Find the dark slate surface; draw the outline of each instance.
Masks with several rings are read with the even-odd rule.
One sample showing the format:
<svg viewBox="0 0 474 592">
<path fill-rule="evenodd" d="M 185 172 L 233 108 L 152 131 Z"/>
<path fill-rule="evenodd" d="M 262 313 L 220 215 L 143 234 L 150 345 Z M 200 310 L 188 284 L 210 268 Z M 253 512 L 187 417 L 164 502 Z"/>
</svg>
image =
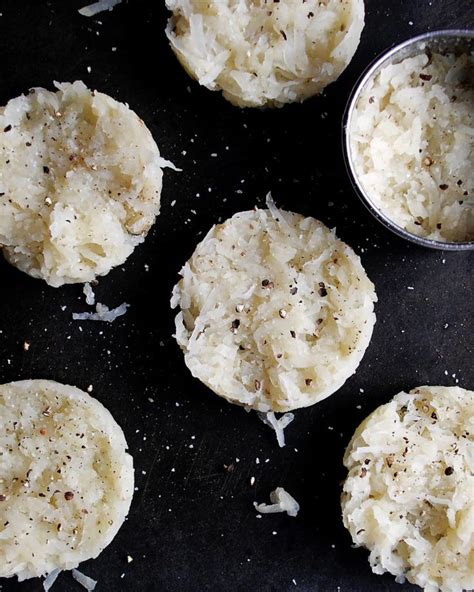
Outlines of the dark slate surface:
<svg viewBox="0 0 474 592">
<path fill-rule="evenodd" d="M 127 315 L 112 324 L 71 322 L 71 312 L 86 310 L 81 285 L 52 289 L 0 261 L 0 381 L 47 377 L 86 389 L 89 384 L 123 427 L 135 459 L 137 488 L 130 516 L 113 543 L 95 560 L 82 564 L 83 571 L 100 581 L 98 590 L 194 592 L 203 591 L 408 592 L 416 587 L 396 585 L 391 576 L 372 576 L 364 550 L 354 550 L 341 523 L 339 501 L 343 450 L 357 424 L 373 409 L 399 391 L 427 383 L 474 387 L 472 313 L 473 293 L 472 254 L 432 252 L 403 242 L 382 229 L 358 201 L 345 174 L 340 145 L 340 120 L 349 91 L 364 67 L 382 50 L 413 35 L 438 28 L 474 25 L 473 0 L 367 0 L 367 23 L 357 55 L 344 75 L 321 97 L 276 111 L 240 111 L 190 80 L 173 57 L 163 33 L 167 16 L 162 1 L 133 0 L 91 20 L 76 13 L 85 0 L 0 0 L 1 104 L 32 86 L 52 87 L 52 82 L 79 79 L 131 105 L 148 124 L 165 156 L 184 169 L 182 173 L 166 172 L 162 213 L 145 244 L 122 266 L 100 280 L 97 298 L 112 307 L 126 301 L 132 305 Z M 279 451 L 273 433 L 254 416 L 219 399 L 190 376 L 172 336 L 174 319 L 167 302 L 179 269 L 212 223 L 263 202 L 269 189 L 280 206 L 322 219 L 359 252 L 379 294 L 378 321 L 370 347 L 358 371 L 336 395 L 312 408 L 300 411 L 287 431 L 287 447 Z M 269 492 L 277 485 L 287 487 L 303 507 L 296 520 L 280 514 L 256 519 L 252 501 L 267 501 Z M 39 579 L 21 584 L 2 580 L 1 592 L 41 590 Z M 54 590 L 80 590 L 69 574 L 62 574 Z M 222 465 L 235 463 L 235 471 L 225 474 Z M 25 339 L 32 344 L 28 352 L 22 350 Z"/>
</svg>

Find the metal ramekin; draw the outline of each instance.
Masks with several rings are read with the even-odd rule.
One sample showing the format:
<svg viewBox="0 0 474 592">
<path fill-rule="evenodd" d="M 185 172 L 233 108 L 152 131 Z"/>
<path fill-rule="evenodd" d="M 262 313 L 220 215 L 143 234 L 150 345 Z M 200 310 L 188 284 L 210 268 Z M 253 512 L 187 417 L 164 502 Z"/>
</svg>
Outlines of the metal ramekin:
<svg viewBox="0 0 474 592">
<path fill-rule="evenodd" d="M 403 238 L 419 245 L 434 249 L 455 251 L 474 250 L 474 241 L 468 242 L 444 242 L 427 239 L 410 233 L 398 226 L 379 209 L 374 204 L 360 182 L 353 162 L 350 139 L 350 130 L 355 107 L 362 92 L 370 81 L 377 75 L 382 68 L 388 64 L 397 63 L 408 57 L 413 57 L 428 48 L 433 51 L 444 51 L 471 52 L 474 48 L 474 30 L 442 30 L 441 31 L 431 32 L 412 38 L 387 50 L 377 57 L 362 75 L 356 84 L 348 102 L 343 119 L 343 148 L 345 164 L 353 186 L 364 204 L 379 222 L 394 233 Z"/>
</svg>

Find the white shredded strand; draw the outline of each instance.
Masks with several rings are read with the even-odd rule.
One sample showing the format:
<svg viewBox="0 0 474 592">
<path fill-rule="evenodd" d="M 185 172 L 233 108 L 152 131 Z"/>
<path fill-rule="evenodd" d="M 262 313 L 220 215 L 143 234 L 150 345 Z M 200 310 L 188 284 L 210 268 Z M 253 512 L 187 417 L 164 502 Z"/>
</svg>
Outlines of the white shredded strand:
<svg viewBox="0 0 474 592">
<path fill-rule="evenodd" d="M 56 580 L 61 572 L 61 570 L 59 569 L 54 569 L 54 570 L 50 572 L 43 582 L 43 586 L 44 592 L 48 592 L 54 584 Z"/>
<path fill-rule="evenodd" d="M 158 159 L 158 163 L 161 168 L 169 168 L 177 172 L 181 172 L 183 170 L 182 169 L 175 166 L 173 162 L 160 156 Z"/>
<path fill-rule="evenodd" d="M 86 303 L 91 306 L 95 305 L 95 295 L 90 283 L 85 283 L 84 285 L 83 292 L 86 297 Z"/>
<path fill-rule="evenodd" d="M 118 307 L 110 310 L 107 306 L 97 302 L 96 307 L 96 313 L 83 312 L 85 313 L 73 313 L 72 316 L 73 320 L 85 320 L 96 321 L 113 322 L 117 318 L 126 314 L 127 310 L 130 305 L 127 303 L 123 303 Z"/>
<path fill-rule="evenodd" d="M 100 0 L 89 5 L 85 6 L 78 10 L 78 11 L 82 16 L 91 17 L 105 11 L 110 11 L 118 4 L 123 0 Z"/>
<path fill-rule="evenodd" d="M 281 418 L 277 419 L 274 412 L 269 412 L 265 413 L 259 412 L 258 415 L 261 420 L 275 431 L 277 440 L 280 447 L 281 448 L 285 446 L 285 441 L 284 430 L 294 419 L 294 413 L 285 413 Z"/>
<path fill-rule="evenodd" d="M 283 224 L 285 227 L 285 229 L 293 235 L 296 234 L 294 230 L 291 226 L 286 219 L 283 211 L 277 207 L 272 196 L 271 192 L 268 192 L 266 196 L 266 205 L 274 219 L 278 222 Z"/>
<path fill-rule="evenodd" d="M 85 588 L 88 592 L 92 592 L 95 588 L 97 584 L 97 582 L 76 569 L 72 569 L 72 575 L 75 580 Z"/>
<path fill-rule="evenodd" d="M 273 504 L 260 503 L 254 502 L 254 506 L 257 512 L 265 514 L 286 512 L 291 517 L 296 517 L 299 511 L 300 507 L 297 501 L 283 488 L 278 487 L 270 493 L 270 499 Z"/>
</svg>

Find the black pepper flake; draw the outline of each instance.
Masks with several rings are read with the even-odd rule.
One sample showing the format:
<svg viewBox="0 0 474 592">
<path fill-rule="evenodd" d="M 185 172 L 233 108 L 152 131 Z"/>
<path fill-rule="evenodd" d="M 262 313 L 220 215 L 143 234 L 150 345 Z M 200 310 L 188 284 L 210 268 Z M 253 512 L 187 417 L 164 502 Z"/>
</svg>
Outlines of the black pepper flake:
<svg viewBox="0 0 474 592">
<path fill-rule="evenodd" d="M 437 229 L 441 229 L 442 228 L 442 224 L 441 223 L 437 223 L 436 225 Z"/>
<path fill-rule="evenodd" d="M 447 467 L 444 472 L 446 476 L 451 476 L 454 472 L 454 471 L 453 467 Z"/>
<path fill-rule="evenodd" d="M 6 126 L 3 131 L 6 132 L 7 132 L 11 131 L 12 127 L 12 125 L 10 124 Z"/>
<path fill-rule="evenodd" d="M 286 33 L 282 30 L 280 32 L 286 42 L 287 38 Z"/>
<path fill-rule="evenodd" d="M 296 295 L 298 291 L 297 287 L 293 287 L 292 289 L 291 287 L 290 294 L 292 295 Z"/>
<path fill-rule="evenodd" d="M 422 80 L 426 81 L 430 81 L 432 79 L 432 75 L 420 73 L 422 74 L 419 75 Z"/>
<path fill-rule="evenodd" d="M 434 411 L 431 415 L 431 418 L 435 420 L 439 419 L 438 418 L 436 413 Z"/>
<path fill-rule="evenodd" d="M 28 147 L 31 147 L 32 143 L 31 145 L 31 142 L 27 142 L 24 144 Z"/>
<path fill-rule="evenodd" d="M 240 321 L 239 319 L 235 319 L 234 321 L 233 319 L 231 326 L 231 330 L 234 332 L 238 329 L 240 325 Z"/>
<path fill-rule="evenodd" d="M 49 174 L 50 171 L 49 167 L 45 166 L 43 166 L 43 171 L 45 174 Z"/>
<path fill-rule="evenodd" d="M 296 338 L 296 334 L 294 330 L 290 330 L 290 334 L 292 338 Z"/>
<path fill-rule="evenodd" d="M 429 167 L 433 165 L 434 161 L 430 156 L 428 156 L 424 158 L 423 163 L 425 166 Z"/>
<path fill-rule="evenodd" d="M 1 494 L 0 495 L 0 502 L 3 502 L 7 500 L 5 499 L 7 499 L 5 495 Z"/>
<path fill-rule="evenodd" d="M 328 296 L 327 295 L 328 293 L 326 288 L 324 287 L 324 283 L 321 282 L 320 285 L 321 286 L 318 291 L 319 295 L 322 297 Z"/>
<path fill-rule="evenodd" d="M 267 279 L 264 279 L 262 282 L 262 287 L 266 288 L 271 289 L 274 287 L 274 283 Z"/>
<path fill-rule="evenodd" d="M 305 381 L 306 386 L 310 386 L 312 383 L 312 379 L 308 378 L 306 378 Z"/>
<path fill-rule="evenodd" d="M 442 191 L 448 190 L 449 186 L 448 184 L 440 184 L 439 187 Z"/>
<path fill-rule="evenodd" d="M 65 492 L 64 496 L 67 502 L 73 499 L 74 497 L 74 493 L 70 491 L 66 491 L 68 492 Z"/>
<path fill-rule="evenodd" d="M 370 98 L 369 96 L 369 104 L 373 104 L 375 101 L 375 97 L 371 96 Z"/>
<path fill-rule="evenodd" d="M 361 471 L 359 475 L 360 478 L 364 478 L 367 474 L 367 470 L 364 466 L 363 468 L 362 466 Z"/>
</svg>

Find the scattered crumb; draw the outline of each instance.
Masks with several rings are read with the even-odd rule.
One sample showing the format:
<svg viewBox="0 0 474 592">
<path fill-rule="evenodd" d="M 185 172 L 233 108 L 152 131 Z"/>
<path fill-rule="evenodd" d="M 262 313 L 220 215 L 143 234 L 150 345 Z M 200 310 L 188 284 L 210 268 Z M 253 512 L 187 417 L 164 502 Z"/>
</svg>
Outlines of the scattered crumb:
<svg viewBox="0 0 474 592">
<path fill-rule="evenodd" d="M 111 11 L 115 6 L 121 2 L 121 0 L 98 0 L 98 1 L 88 5 L 78 10 L 79 13 L 83 16 L 92 17 L 104 11 Z"/>
<path fill-rule="evenodd" d="M 254 501 L 254 506 L 257 512 L 264 514 L 267 513 L 277 513 L 286 512 L 291 517 L 296 517 L 300 509 L 299 505 L 293 497 L 281 487 L 278 487 L 270 493 L 270 499 L 272 504 L 268 505 L 264 503 L 260 504 Z"/>
<path fill-rule="evenodd" d="M 90 283 L 85 283 L 83 288 L 83 292 L 86 297 L 86 304 L 93 306 L 95 303 L 95 295 Z"/>
<path fill-rule="evenodd" d="M 73 313 L 72 316 L 73 320 L 79 320 L 102 321 L 111 323 L 117 318 L 126 314 L 127 310 L 130 305 L 126 303 L 122 303 L 119 307 L 113 309 L 109 309 L 107 306 L 97 302 L 95 313 L 83 312 L 85 313 Z"/>
<path fill-rule="evenodd" d="M 278 443 L 280 447 L 284 447 L 285 445 L 284 429 L 294 420 L 294 413 L 285 413 L 281 418 L 277 419 L 274 412 L 268 412 L 266 413 L 258 412 L 258 416 L 263 422 L 270 427 L 275 430 Z"/>
</svg>

